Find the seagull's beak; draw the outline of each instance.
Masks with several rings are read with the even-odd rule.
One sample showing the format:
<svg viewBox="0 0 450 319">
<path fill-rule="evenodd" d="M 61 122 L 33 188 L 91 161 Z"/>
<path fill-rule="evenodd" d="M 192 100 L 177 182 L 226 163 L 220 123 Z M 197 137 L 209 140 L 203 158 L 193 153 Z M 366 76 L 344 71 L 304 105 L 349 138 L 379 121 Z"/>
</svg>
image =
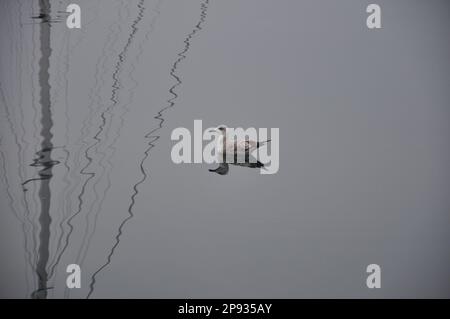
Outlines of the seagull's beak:
<svg viewBox="0 0 450 319">
<path fill-rule="evenodd" d="M 212 132 L 217 132 L 217 129 L 215 128 L 211 128 L 213 129 L 209 129 L 208 132 L 214 133 Z"/>
</svg>

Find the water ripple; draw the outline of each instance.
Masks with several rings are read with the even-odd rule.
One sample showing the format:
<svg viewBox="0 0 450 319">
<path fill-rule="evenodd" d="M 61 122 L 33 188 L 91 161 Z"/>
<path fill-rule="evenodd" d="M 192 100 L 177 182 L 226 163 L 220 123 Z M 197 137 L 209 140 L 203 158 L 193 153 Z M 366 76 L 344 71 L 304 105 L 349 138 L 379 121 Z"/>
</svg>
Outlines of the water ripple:
<svg viewBox="0 0 450 319">
<path fill-rule="evenodd" d="M 104 264 L 95 271 L 91 277 L 90 289 L 87 298 L 91 296 L 94 291 L 97 275 L 109 265 L 117 248 L 120 243 L 120 239 L 123 233 L 123 229 L 127 222 L 134 217 L 133 209 L 136 202 L 136 198 L 139 193 L 139 186 L 146 181 L 148 175 L 145 170 L 144 164 L 150 153 L 150 150 L 155 146 L 155 142 L 161 137 L 157 135 L 152 135 L 156 132 L 161 129 L 164 122 L 163 113 L 166 109 L 173 107 L 178 96 L 175 90 L 182 82 L 180 78 L 177 74 L 177 70 L 179 63 L 186 58 L 186 54 L 190 47 L 192 38 L 202 29 L 202 24 L 205 23 L 209 0 L 206 0 L 201 3 L 201 10 L 199 22 L 195 26 L 193 30 L 188 34 L 184 41 L 185 46 L 181 52 L 177 55 L 178 57 L 172 66 L 169 74 L 174 78 L 176 82 L 169 90 L 169 93 L 173 96 L 167 101 L 168 105 L 159 110 L 157 114 L 154 118 L 160 121 L 158 127 L 152 130 L 145 135 L 145 139 L 150 139 L 148 146 L 144 151 L 144 155 L 139 164 L 140 170 L 142 177 L 133 187 L 133 193 L 130 198 L 131 202 L 128 209 L 128 215 L 120 224 L 115 238 L 115 242 L 110 251 Z"/>
<path fill-rule="evenodd" d="M 135 84 L 129 88 L 130 95 L 131 93 L 129 104 L 131 104 L 133 100 L 134 91 L 138 86 L 138 82 L 133 78 L 133 74 L 136 68 L 135 65 L 140 61 L 140 57 L 143 52 L 143 46 L 144 42 L 149 40 L 149 35 L 153 32 L 155 24 L 160 14 L 160 7 L 163 1 L 164 0 L 158 0 L 158 1 L 154 9 L 152 10 L 155 14 L 151 20 L 148 30 L 144 37 L 145 41 L 141 41 L 138 47 L 135 62 L 130 65 L 129 76 L 131 82 Z M 109 174 L 107 175 L 108 181 L 108 186 L 104 189 L 99 206 L 96 211 L 94 217 L 93 226 L 91 231 L 87 238 L 86 244 L 86 248 L 83 253 L 81 258 L 80 265 L 84 264 L 85 259 L 91 243 L 92 238 L 95 232 L 99 213 L 101 209 L 106 194 L 111 184 L 109 178 Z M 116 132 L 116 136 L 110 146 L 112 148 L 116 141 L 119 136 L 120 131 L 124 124 L 124 116 L 129 110 L 126 102 L 124 105 L 125 112 L 121 115 L 119 128 Z M 126 44 L 130 45 L 132 38 L 137 31 L 137 23 L 132 26 L 132 31 Z M 138 19 L 143 18 L 143 8 L 142 3 L 139 3 L 137 7 L 141 9 L 138 15 Z M 111 157 L 115 152 L 115 148 L 110 156 Z"/>
<path fill-rule="evenodd" d="M 108 28 L 109 32 L 100 56 L 96 63 L 94 76 L 95 82 L 89 94 L 90 102 L 88 106 L 88 114 L 83 120 L 80 138 L 76 141 L 75 146 L 79 145 L 79 144 L 87 145 L 87 136 L 89 135 L 91 123 L 95 117 L 95 110 L 94 105 L 101 103 L 101 97 L 99 93 L 101 89 L 101 85 L 104 81 L 104 76 L 109 68 L 106 65 L 107 59 L 110 53 L 107 53 L 107 49 L 111 51 L 113 46 L 116 42 L 121 29 L 120 24 L 122 20 L 120 15 L 119 19 L 112 23 Z M 71 222 L 82 212 L 83 202 L 83 198 L 86 186 L 90 179 L 94 177 L 96 173 L 93 173 L 85 180 L 77 197 L 78 201 L 77 210 L 73 213 L 65 217 L 65 218 L 62 222 L 68 229 L 68 231 L 64 232 L 62 238 L 58 240 L 64 243 L 62 247 L 57 254 L 54 262 L 50 270 L 51 275 L 55 272 L 55 267 L 59 264 L 62 257 L 68 248 L 72 234 L 74 230 L 74 226 Z M 82 145 L 80 145 L 74 156 L 74 167 L 72 171 L 75 175 L 76 169 L 80 168 L 81 164 L 78 160 L 82 153 L 83 149 Z M 83 176 L 83 170 L 87 168 L 92 161 L 86 155 L 86 150 L 85 152 L 85 156 L 88 160 L 88 164 L 83 167 L 79 172 Z M 70 194 L 80 185 L 76 182 L 69 191 Z M 120 1 L 120 8 L 124 9 L 124 1 Z M 114 30 L 114 26 L 118 26 L 118 30 Z M 98 97 L 96 100 L 93 98 L 94 94 Z M 76 175 L 70 176 L 74 179 Z M 71 211 L 71 207 L 68 202 L 69 208 Z M 59 247 L 62 246 L 60 242 Z"/>
</svg>

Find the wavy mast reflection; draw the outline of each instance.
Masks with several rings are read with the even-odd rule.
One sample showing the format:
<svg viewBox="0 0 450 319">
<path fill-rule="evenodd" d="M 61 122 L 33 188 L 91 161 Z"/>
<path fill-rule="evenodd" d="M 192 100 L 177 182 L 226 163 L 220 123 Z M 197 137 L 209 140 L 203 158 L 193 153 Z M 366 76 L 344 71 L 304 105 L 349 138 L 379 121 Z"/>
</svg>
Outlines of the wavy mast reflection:
<svg viewBox="0 0 450 319">
<path fill-rule="evenodd" d="M 101 196 L 95 196 L 98 201 L 98 206 L 94 214 L 92 229 L 90 233 L 85 236 L 86 242 L 81 248 L 85 247 L 84 252 L 78 251 L 77 261 L 81 258 L 78 264 L 83 265 L 89 249 L 95 232 L 99 214 L 108 191 L 111 185 L 110 176 L 109 172 L 112 170 L 113 166 L 110 160 L 116 150 L 114 146 L 124 125 L 125 119 L 125 114 L 131 110 L 127 107 L 133 103 L 133 97 L 135 89 L 140 85 L 133 77 L 133 74 L 144 50 L 143 46 L 144 42 L 148 41 L 150 35 L 154 30 L 156 22 L 160 15 L 160 7 L 164 0 L 158 0 L 155 6 L 152 10 L 154 14 L 150 21 L 147 31 L 143 39 L 139 41 L 136 49 L 135 60 L 131 59 L 131 51 L 129 59 L 126 53 L 130 48 L 135 37 L 137 39 L 137 34 L 139 30 L 138 26 L 145 17 L 145 10 L 144 1 L 140 0 L 137 5 L 138 13 L 136 18 L 131 25 L 131 31 L 126 42 L 126 45 L 118 56 L 121 63 L 117 63 L 113 77 L 112 94 L 110 100 L 113 101 L 112 97 L 118 98 L 119 94 L 118 90 L 124 91 L 125 90 L 129 92 L 128 99 L 122 100 L 123 110 L 119 115 L 119 124 L 112 141 L 108 146 L 112 151 L 106 160 L 109 165 L 106 175 L 107 179 L 107 185 L 103 190 Z M 128 58 L 130 65 L 128 75 L 130 82 L 134 84 L 127 88 L 122 83 L 124 82 L 120 75 L 122 71 L 123 64 Z M 92 205 L 86 215 L 86 220 L 88 220 L 89 215 L 93 209 Z M 94 185 L 94 193 L 97 193 Z"/>
<path fill-rule="evenodd" d="M 130 32 L 124 46 L 118 54 L 112 75 L 111 94 L 109 98 L 110 104 L 100 115 L 101 121 L 93 138 L 96 141 L 86 148 L 84 155 L 87 163 L 80 172 L 83 175 L 90 175 L 83 184 L 78 199 L 79 207 L 76 214 L 81 213 L 83 202 L 83 195 L 88 184 L 98 173 L 85 171 L 94 163 L 93 154 L 101 154 L 98 164 L 102 169 L 102 173 L 99 179 L 106 174 L 107 182 L 107 186 L 103 189 L 103 193 L 100 198 L 96 191 L 96 187 L 99 181 L 93 185 L 93 189 L 96 196 L 97 208 L 94 214 L 94 219 L 91 232 L 86 227 L 81 246 L 76 257 L 78 263 L 84 263 L 92 238 L 96 229 L 97 219 L 107 192 L 111 186 L 110 177 L 110 173 L 113 167 L 111 160 L 115 153 L 116 149 L 114 145 L 119 137 L 124 124 L 124 116 L 129 110 L 128 105 L 132 101 L 125 101 L 120 103 L 120 94 L 125 87 L 122 83 L 122 74 L 125 64 L 129 59 L 129 52 L 135 40 L 143 19 L 145 18 L 145 9 L 144 0 L 139 0 L 136 5 L 137 11 L 137 15 L 130 27 Z M 94 209 L 94 202 L 86 213 L 86 226 L 89 226 L 89 217 Z M 110 130 L 114 120 L 119 120 L 117 129 L 110 135 Z M 132 94 L 134 87 L 127 90 Z M 122 109 L 115 110 L 121 104 Z M 65 296 L 68 297 L 68 290 L 66 289 Z M 99 150 L 105 145 L 102 152 Z M 108 143 L 110 137 L 113 139 Z"/>
<path fill-rule="evenodd" d="M 109 33 L 101 54 L 96 64 L 95 79 L 95 83 L 89 94 L 91 101 L 88 106 L 89 113 L 83 121 L 81 135 L 75 143 L 75 145 L 83 144 L 87 145 L 87 139 L 90 129 L 88 123 L 93 118 L 95 118 L 95 111 L 94 104 L 101 105 L 101 97 L 98 92 L 101 91 L 101 83 L 107 80 L 104 77 L 107 71 L 106 60 L 107 55 L 106 50 L 108 46 L 112 46 L 118 39 L 118 31 L 113 29 L 113 25 L 120 26 L 122 19 L 118 19 L 108 27 Z M 76 211 L 71 214 L 66 213 L 73 210 L 71 200 L 66 201 L 65 214 L 58 226 L 63 230 L 57 241 L 57 245 L 55 257 L 50 270 L 50 276 L 54 275 L 60 262 L 70 243 L 72 234 L 75 228 L 72 222 L 82 211 L 83 200 L 83 196 L 85 192 L 85 188 L 89 180 L 89 178 L 81 185 L 81 190 L 77 197 L 78 203 Z M 83 152 L 83 147 L 80 146 L 75 152 L 73 168 L 71 169 L 72 173 L 70 180 L 74 181 L 67 192 L 69 194 L 73 193 L 79 185 L 77 181 L 76 171 L 79 169 L 84 170 L 87 166 L 81 167 L 81 163 L 78 160 Z M 124 8 L 122 0 L 120 3 L 120 11 Z M 95 94 L 98 100 L 94 101 L 92 97 Z M 90 176 L 95 176 L 95 171 Z M 83 175 L 81 171 L 77 172 Z M 101 71 L 99 66 L 102 65 Z M 79 42 L 78 41 L 72 48 Z"/>
<path fill-rule="evenodd" d="M 139 186 L 144 183 L 148 176 L 144 167 L 146 161 L 150 154 L 151 149 L 155 146 L 155 142 L 161 137 L 158 135 L 152 135 L 162 128 L 165 120 L 162 116 L 164 111 L 174 106 L 178 95 L 175 90 L 182 82 L 180 76 L 178 76 L 177 71 L 178 65 L 185 59 L 191 45 L 191 40 L 195 35 L 197 33 L 202 30 L 202 26 L 206 19 L 209 0 L 204 0 L 200 6 L 200 19 L 193 29 L 186 37 L 184 41 L 184 47 L 182 51 L 177 54 L 177 58 L 173 64 L 170 72 L 170 76 L 175 79 L 176 83 L 169 88 L 169 93 L 173 96 L 167 101 L 167 105 L 160 109 L 154 118 L 160 122 L 156 128 L 148 132 L 145 136 L 146 139 L 150 139 L 144 152 L 144 155 L 139 163 L 139 166 L 142 177 L 137 183 L 133 185 L 133 192 L 131 196 L 131 202 L 128 209 L 128 215 L 121 223 L 118 228 L 115 238 L 115 242 L 110 251 L 104 264 L 95 271 L 91 277 L 91 281 L 89 291 L 87 298 L 90 298 L 95 288 L 96 278 L 100 272 L 104 270 L 111 263 L 113 255 L 120 243 L 121 237 L 123 233 L 123 229 L 127 222 L 134 217 L 133 209 L 135 205 L 137 197 L 139 193 Z"/>
<path fill-rule="evenodd" d="M 50 39 L 51 27 L 50 23 L 40 23 L 40 39 L 41 57 L 39 63 L 39 77 L 40 93 L 41 115 L 41 149 L 38 153 L 39 157 L 35 161 L 34 165 L 43 167 L 38 173 L 40 182 L 39 196 L 41 207 L 39 218 L 40 229 L 39 240 L 38 260 L 36 267 L 36 274 L 38 278 L 38 289 L 32 293 L 32 298 L 39 299 L 47 298 L 47 290 L 52 288 L 47 286 L 48 277 L 47 266 L 49 259 L 50 228 L 51 222 L 50 209 L 51 197 L 50 180 L 52 177 L 52 167 L 57 163 L 51 158 L 53 148 L 52 139 L 53 136 L 51 131 L 53 126 L 51 107 L 50 90 L 50 77 L 49 72 L 51 51 Z M 40 15 L 49 16 L 51 9 L 50 0 L 39 0 Z"/>
</svg>

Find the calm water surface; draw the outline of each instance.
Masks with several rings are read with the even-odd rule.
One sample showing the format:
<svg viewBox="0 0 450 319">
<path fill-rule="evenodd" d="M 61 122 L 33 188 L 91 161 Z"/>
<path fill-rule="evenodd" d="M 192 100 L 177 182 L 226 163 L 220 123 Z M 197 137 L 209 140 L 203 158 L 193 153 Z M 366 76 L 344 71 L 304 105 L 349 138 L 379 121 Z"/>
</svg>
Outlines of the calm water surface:
<svg viewBox="0 0 450 319">
<path fill-rule="evenodd" d="M 448 41 L 450 5 L 445 1 L 378 1 L 383 10 L 383 30 L 371 31 L 365 27 L 365 3 L 360 1 L 176 0 L 60 0 L 0 0 L 0 298 L 177 298 L 450 297 L 449 207 L 450 173 L 449 121 L 450 47 Z M 261 175 L 255 170 L 233 167 L 228 177 L 210 173 L 206 164 L 174 164 L 170 159 L 172 129 L 182 126 L 193 130 L 194 119 L 202 119 L 204 126 L 280 127 L 280 171 L 275 175 Z M 365 284 L 367 264 L 378 263 L 383 269 L 382 290 L 368 290 Z M 66 28 L 66 8 L 72 2 L 82 6 L 82 29 Z M 81 265 L 81 289 L 66 289 L 66 266 L 73 263 Z"/>
</svg>

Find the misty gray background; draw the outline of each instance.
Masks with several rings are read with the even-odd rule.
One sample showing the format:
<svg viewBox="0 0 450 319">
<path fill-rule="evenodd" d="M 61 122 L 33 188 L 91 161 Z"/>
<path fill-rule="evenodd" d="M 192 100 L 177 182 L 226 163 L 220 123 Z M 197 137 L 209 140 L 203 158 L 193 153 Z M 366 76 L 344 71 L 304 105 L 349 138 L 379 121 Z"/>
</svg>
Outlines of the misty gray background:
<svg viewBox="0 0 450 319">
<path fill-rule="evenodd" d="M 164 122 L 143 166 L 148 176 L 139 187 L 130 219 L 129 210 L 134 185 L 143 178 L 139 165 L 149 142 L 144 136 L 161 123 L 154 117 L 171 102 L 170 88 L 177 82 L 170 70 L 185 47 L 185 40 L 201 19 L 202 1 L 143 1 L 144 15 L 133 25 L 140 13 L 139 1 L 51 1 L 51 15 L 56 21 L 51 23 L 49 75 L 54 161 L 50 205 L 51 223 L 48 270 L 56 269 L 48 281 L 48 298 L 86 298 L 93 273 L 103 266 L 115 243 L 119 225 L 126 221 L 110 263 L 98 273 L 91 298 L 371 298 L 450 297 L 450 143 L 450 62 L 449 28 L 450 5 L 449 1 L 376 1 L 382 8 L 382 30 L 367 30 L 365 8 L 373 1 L 210 0 L 200 30 L 194 34 L 175 74 L 179 79 L 173 106 L 162 112 Z M 37 176 L 40 168 L 31 166 L 41 143 L 39 62 L 41 57 L 40 20 L 30 18 L 39 14 L 39 1 L 0 0 L 1 165 L 0 206 L 0 298 L 28 298 L 37 288 L 36 262 L 39 258 L 40 181 L 30 182 L 24 195 L 20 183 Z M 174 164 L 170 159 L 172 129 L 179 127 L 193 128 L 194 119 L 202 119 L 204 127 L 226 124 L 231 127 L 278 127 L 280 131 L 280 171 L 274 175 L 260 175 L 258 170 L 232 166 L 228 177 L 210 173 L 206 164 Z M 104 111 L 107 123 L 88 170 L 96 174 L 86 184 L 81 211 L 72 219 L 73 231 L 58 264 L 58 238 L 66 238 L 69 228 L 67 221 L 77 210 L 81 188 L 88 176 L 79 172 L 86 163 L 85 150 L 92 145 Z M 68 30 L 63 12 L 69 3 L 80 4 L 82 12 L 82 30 Z M 66 265 L 80 262 L 82 270 L 82 288 L 65 291 Z M 374 262 L 382 267 L 381 289 L 367 289 L 365 267 Z"/>
</svg>

